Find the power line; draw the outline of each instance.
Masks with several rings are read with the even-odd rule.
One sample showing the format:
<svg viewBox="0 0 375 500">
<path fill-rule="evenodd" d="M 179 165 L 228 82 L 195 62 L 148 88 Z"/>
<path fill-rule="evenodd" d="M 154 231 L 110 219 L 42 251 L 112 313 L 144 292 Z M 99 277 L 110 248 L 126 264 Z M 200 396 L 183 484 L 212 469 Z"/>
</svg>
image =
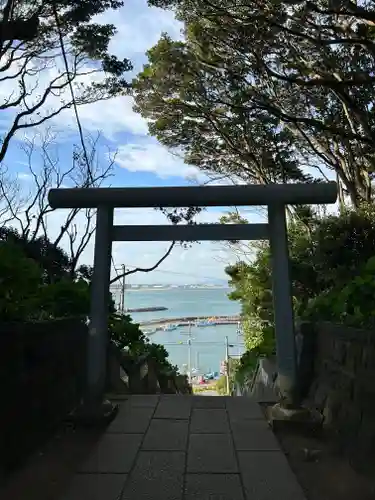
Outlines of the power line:
<svg viewBox="0 0 375 500">
<path fill-rule="evenodd" d="M 115 264 L 114 260 L 112 255 L 111 254 L 111 259 L 112 265 L 115 271 L 117 277 L 119 277 L 119 275 L 116 267 Z"/>
<path fill-rule="evenodd" d="M 83 131 L 78 112 L 78 108 L 76 102 L 72 81 L 70 74 L 68 62 L 64 42 L 62 32 L 59 21 L 56 6 L 53 2 L 52 6 L 61 49 L 63 59 L 66 73 L 67 73 L 68 83 L 72 100 L 73 109 L 74 111 L 79 134 L 84 157 L 88 171 L 88 174 L 90 178 L 90 182 L 93 184 L 94 180 L 92 174 L 86 146 L 83 135 Z"/>
</svg>

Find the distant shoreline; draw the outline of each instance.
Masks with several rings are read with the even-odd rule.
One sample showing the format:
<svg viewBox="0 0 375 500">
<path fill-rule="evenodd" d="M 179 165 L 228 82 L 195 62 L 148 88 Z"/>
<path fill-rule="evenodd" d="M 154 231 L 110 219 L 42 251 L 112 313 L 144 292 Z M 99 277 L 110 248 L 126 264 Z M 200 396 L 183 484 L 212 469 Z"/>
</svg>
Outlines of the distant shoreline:
<svg viewBox="0 0 375 500">
<path fill-rule="evenodd" d="M 229 290 L 230 288 L 231 287 L 213 286 L 209 287 L 205 287 L 201 286 L 203 287 L 186 288 L 182 287 L 161 287 L 155 288 L 151 287 L 139 288 L 126 288 L 126 292 L 135 292 L 154 291 L 156 292 L 161 291 L 165 291 L 174 290 L 172 291 L 181 290 L 187 291 L 206 290 L 204 291 L 217 290 L 219 289 L 224 290 Z"/>
</svg>

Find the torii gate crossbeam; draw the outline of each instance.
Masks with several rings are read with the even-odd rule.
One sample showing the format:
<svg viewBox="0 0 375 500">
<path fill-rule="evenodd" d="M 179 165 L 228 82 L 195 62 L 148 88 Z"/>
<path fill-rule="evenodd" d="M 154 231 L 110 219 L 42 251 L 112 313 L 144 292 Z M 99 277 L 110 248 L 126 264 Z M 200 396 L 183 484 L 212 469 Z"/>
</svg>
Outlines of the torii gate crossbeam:
<svg viewBox="0 0 375 500">
<path fill-rule="evenodd" d="M 285 401 L 295 403 L 297 396 L 297 368 L 293 313 L 285 209 L 285 205 L 334 203 L 337 198 L 337 185 L 333 182 L 328 183 L 219 186 L 129 188 L 90 188 L 52 189 L 49 193 L 49 202 L 52 208 L 97 208 L 93 279 L 91 286 L 91 308 L 88 347 L 87 389 L 84 406 L 93 418 L 100 417 L 102 413 L 106 374 L 106 358 L 108 338 L 108 306 L 112 241 L 234 240 L 269 239 L 272 259 L 272 276 L 277 356 L 280 390 Z M 113 211 L 115 207 L 135 208 L 139 207 L 248 206 L 268 205 L 268 224 L 246 224 L 226 225 L 212 224 L 172 226 L 113 226 Z"/>
</svg>

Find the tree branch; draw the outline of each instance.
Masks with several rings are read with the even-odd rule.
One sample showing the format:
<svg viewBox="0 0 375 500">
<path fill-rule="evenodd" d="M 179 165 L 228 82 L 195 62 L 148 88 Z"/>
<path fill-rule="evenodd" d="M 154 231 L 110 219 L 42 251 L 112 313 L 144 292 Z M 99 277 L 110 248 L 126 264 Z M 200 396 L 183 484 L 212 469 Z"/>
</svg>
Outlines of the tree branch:
<svg viewBox="0 0 375 500">
<path fill-rule="evenodd" d="M 111 285 L 126 276 L 140 272 L 146 273 L 154 271 L 170 254 L 175 245 L 176 241 L 173 241 L 165 254 L 159 259 L 155 265 L 149 268 L 145 268 L 137 267 L 131 270 L 124 273 L 120 274 L 111 280 L 110 283 Z"/>
</svg>

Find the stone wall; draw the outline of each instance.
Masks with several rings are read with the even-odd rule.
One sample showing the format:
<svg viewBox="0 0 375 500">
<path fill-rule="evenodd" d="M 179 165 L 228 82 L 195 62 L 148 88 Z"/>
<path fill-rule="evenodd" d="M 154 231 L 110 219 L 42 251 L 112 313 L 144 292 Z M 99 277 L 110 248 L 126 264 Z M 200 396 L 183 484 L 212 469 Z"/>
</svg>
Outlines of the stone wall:
<svg viewBox="0 0 375 500">
<path fill-rule="evenodd" d="M 310 336 L 312 330 L 314 334 L 313 376 L 308 399 L 309 403 L 322 412 L 324 419 L 324 427 L 334 434 L 341 450 L 348 454 L 356 468 L 364 469 L 372 462 L 375 456 L 375 332 L 357 329 L 326 323 L 321 323 L 315 325 L 307 324 L 301 325 L 301 333 Z"/>
<path fill-rule="evenodd" d="M 87 327 L 84 323 L 74 320 L 62 320 L 39 323 L 0 323 L 0 396 L 1 400 L 0 421 L 0 476 L 19 464 L 31 453 L 40 446 L 44 439 L 48 439 L 55 428 L 79 402 L 82 394 L 84 377 Z"/>
</svg>

